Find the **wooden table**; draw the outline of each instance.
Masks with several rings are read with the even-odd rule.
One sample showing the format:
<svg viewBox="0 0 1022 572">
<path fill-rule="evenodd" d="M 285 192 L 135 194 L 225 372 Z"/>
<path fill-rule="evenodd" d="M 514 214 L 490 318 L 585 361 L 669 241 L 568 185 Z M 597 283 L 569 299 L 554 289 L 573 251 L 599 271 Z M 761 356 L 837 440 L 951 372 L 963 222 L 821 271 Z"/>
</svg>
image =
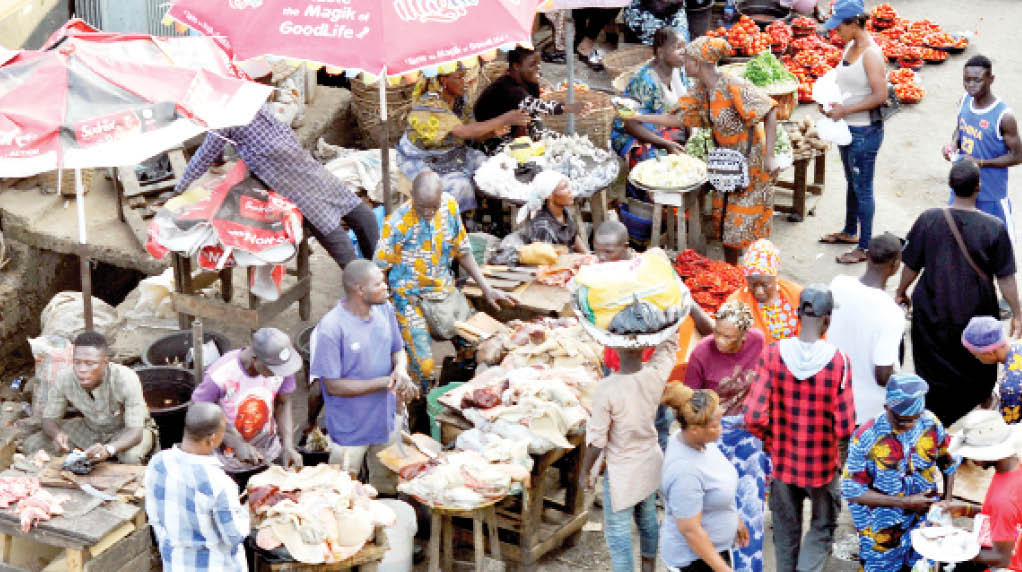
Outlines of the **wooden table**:
<svg viewBox="0 0 1022 572">
<path fill-rule="evenodd" d="M 431 517 L 431 525 L 428 552 L 428 572 L 454 571 L 454 518 L 467 518 L 472 520 L 474 557 L 472 564 L 477 572 L 481 572 L 484 566 L 485 548 L 485 539 L 482 527 L 485 521 L 488 531 L 492 558 L 500 562 L 501 555 L 496 513 L 494 506 L 501 498 L 472 509 L 463 509 L 443 507 L 430 507 Z M 441 553 L 441 535 L 443 540 L 443 550 Z"/>
<path fill-rule="evenodd" d="M 26 534 L 21 529 L 20 518 L 14 511 L 14 507 L 0 510 L 0 562 L 8 561 L 13 536 L 22 537 L 41 544 L 65 549 L 63 570 L 70 572 L 92 571 L 97 572 L 114 572 L 125 568 L 136 570 L 149 563 L 149 531 L 144 510 L 140 506 L 119 502 L 106 502 L 80 517 L 72 519 L 65 516 L 53 516 L 50 520 L 40 522 Z M 94 498 L 81 490 L 43 487 L 51 493 L 69 495 L 72 499 L 64 504 L 65 514 L 73 514 Z M 133 550 L 111 550 L 126 539 L 132 544 Z M 8 470 L 0 474 L 5 477 L 26 476 L 20 472 Z"/>
<path fill-rule="evenodd" d="M 495 506 L 498 534 L 502 532 L 509 541 L 501 540 L 500 550 L 505 560 L 516 563 L 520 571 L 529 572 L 537 570 L 538 562 L 543 555 L 560 546 L 573 546 L 579 541 L 584 524 L 588 521 L 589 513 L 585 506 L 584 490 L 579 486 L 578 481 L 586 448 L 584 432 L 568 435 L 567 440 L 575 447 L 571 449 L 554 449 L 543 455 L 535 455 L 530 485 L 524 488 L 521 496 L 510 496 Z M 446 411 L 436 417 L 441 427 L 442 443 L 452 442 L 461 431 L 471 428 L 471 424 L 456 414 Z M 555 524 L 544 522 L 543 515 L 545 510 L 553 510 L 562 520 Z M 549 470 L 556 466 L 560 473 L 559 487 L 552 486 Z M 563 501 L 550 497 L 563 492 Z"/>
<path fill-rule="evenodd" d="M 775 182 L 774 186 L 792 191 L 792 200 L 790 204 L 780 204 L 775 198 L 774 211 L 789 213 L 788 221 L 793 222 L 801 222 L 811 209 L 807 209 L 806 200 L 806 193 L 808 192 L 814 195 L 822 195 L 825 186 L 826 164 L 826 152 L 817 150 L 812 157 L 794 160 L 794 175 L 792 181 L 782 180 Z M 808 172 L 810 160 L 813 162 L 813 175 L 812 182 L 808 183 Z"/>
<path fill-rule="evenodd" d="M 703 254 L 706 250 L 706 243 L 702 228 L 702 220 L 703 202 L 709 189 L 705 184 L 697 189 L 687 192 L 653 191 L 649 193 L 654 205 L 652 216 L 650 247 L 655 248 L 660 246 L 663 206 L 676 207 L 677 217 L 677 223 L 674 232 L 676 236 L 678 253 L 692 247 Z M 689 213 L 686 222 L 686 212 Z"/>
</svg>

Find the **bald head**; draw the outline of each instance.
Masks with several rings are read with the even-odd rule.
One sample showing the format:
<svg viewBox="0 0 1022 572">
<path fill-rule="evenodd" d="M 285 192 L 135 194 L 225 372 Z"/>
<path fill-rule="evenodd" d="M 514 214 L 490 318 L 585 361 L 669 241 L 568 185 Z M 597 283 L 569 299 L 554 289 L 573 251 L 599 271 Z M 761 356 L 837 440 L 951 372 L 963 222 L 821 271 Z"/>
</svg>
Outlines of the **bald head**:
<svg viewBox="0 0 1022 572">
<path fill-rule="evenodd" d="M 196 402 L 188 407 L 185 417 L 184 435 L 186 439 L 200 441 L 217 434 L 221 429 L 224 418 L 223 411 L 219 405 L 209 402 Z"/>
<path fill-rule="evenodd" d="M 374 277 L 380 271 L 376 264 L 368 260 L 362 259 L 356 259 L 351 262 L 344 268 L 342 276 L 342 285 L 345 291 L 346 295 L 351 296 L 372 277 Z"/>
<path fill-rule="evenodd" d="M 412 199 L 414 203 L 427 202 L 425 203 L 438 202 L 442 189 L 442 183 L 439 175 L 432 171 L 427 170 L 422 172 L 414 178 L 412 185 Z"/>
<path fill-rule="evenodd" d="M 611 262 L 630 258 L 630 251 L 628 247 L 629 234 L 625 225 L 618 221 L 609 220 L 602 223 L 595 231 L 593 241 L 594 252 L 601 262 Z"/>
</svg>

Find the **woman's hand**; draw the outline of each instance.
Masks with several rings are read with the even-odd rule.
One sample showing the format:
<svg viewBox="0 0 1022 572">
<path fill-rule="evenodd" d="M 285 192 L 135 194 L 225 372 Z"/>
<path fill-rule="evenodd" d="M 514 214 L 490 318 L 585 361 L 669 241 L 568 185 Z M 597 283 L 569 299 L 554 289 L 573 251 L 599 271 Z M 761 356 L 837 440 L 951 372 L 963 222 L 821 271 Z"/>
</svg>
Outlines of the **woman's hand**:
<svg viewBox="0 0 1022 572">
<path fill-rule="evenodd" d="M 738 527 L 735 539 L 735 545 L 740 548 L 748 546 L 750 540 L 750 536 L 747 528 L 743 520 L 739 517 L 738 522 Z"/>
<path fill-rule="evenodd" d="M 593 106 L 591 102 L 579 103 L 568 103 L 562 104 L 565 113 L 573 113 L 584 117 L 590 114 L 593 110 Z"/>
<path fill-rule="evenodd" d="M 765 168 L 768 173 L 772 176 L 776 175 L 779 170 L 778 162 L 774 153 L 767 156 L 765 163 Z"/>
<path fill-rule="evenodd" d="M 825 112 L 824 114 L 831 119 L 836 121 L 841 119 L 845 117 L 849 114 L 848 108 L 839 103 L 834 103 L 829 112 Z"/>
<path fill-rule="evenodd" d="M 528 125 L 531 120 L 530 115 L 526 111 L 519 109 L 515 109 L 504 113 L 501 117 L 502 123 L 505 127 L 513 126 L 524 127 Z"/>
</svg>

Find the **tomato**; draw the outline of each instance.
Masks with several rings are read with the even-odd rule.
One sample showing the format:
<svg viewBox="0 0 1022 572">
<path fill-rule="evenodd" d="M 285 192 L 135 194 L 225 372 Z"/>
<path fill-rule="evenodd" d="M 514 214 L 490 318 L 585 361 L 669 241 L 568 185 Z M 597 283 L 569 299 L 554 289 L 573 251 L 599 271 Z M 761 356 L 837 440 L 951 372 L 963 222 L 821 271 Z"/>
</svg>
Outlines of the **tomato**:
<svg viewBox="0 0 1022 572">
<path fill-rule="evenodd" d="M 902 103 L 918 103 L 925 95 L 925 91 L 923 88 L 913 84 L 898 84 L 894 86 L 895 95 Z"/>
<path fill-rule="evenodd" d="M 935 48 L 947 48 L 952 47 L 955 43 L 955 38 L 949 34 L 941 32 L 943 33 L 934 33 L 925 37 L 925 45 Z"/>
<path fill-rule="evenodd" d="M 888 76 L 889 81 L 893 84 L 915 84 L 917 78 L 915 72 L 910 69 L 903 68 L 897 70 L 891 71 Z"/>
<path fill-rule="evenodd" d="M 874 7 L 870 15 L 874 18 L 885 20 L 895 20 L 898 16 L 896 10 L 888 3 L 883 3 Z"/>
</svg>

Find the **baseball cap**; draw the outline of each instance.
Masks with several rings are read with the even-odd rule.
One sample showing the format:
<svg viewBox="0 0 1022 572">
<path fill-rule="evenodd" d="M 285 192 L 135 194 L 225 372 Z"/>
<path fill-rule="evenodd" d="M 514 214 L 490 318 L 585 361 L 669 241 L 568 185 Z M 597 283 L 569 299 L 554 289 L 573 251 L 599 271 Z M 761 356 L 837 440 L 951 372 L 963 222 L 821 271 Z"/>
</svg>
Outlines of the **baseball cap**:
<svg viewBox="0 0 1022 572">
<path fill-rule="evenodd" d="M 822 317 L 830 315 L 836 306 L 831 292 L 828 287 L 822 284 L 810 284 L 803 289 L 800 296 L 799 309 L 799 314 L 804 316 L 815 317 Z"/>
<path fill-rule="evenodd" d="M 276 375 L 281 376 L 293 375 L 303 366 L 301 358 L 293 347 L 289 336 L 277 328 L 262 328 L 253 333 L 251 346 L 256 357 Z"/>
<path fill-rule="evenodd" d="M 855 17 L 865 13 L 864 4 L 862 0 L 837 0 L 832 11 L 832 16 L 828 19 L 824 25 L 828 31 L 833 30 L 844 21 Z"/>
<path fill-rule="evenodd" d="M 871 262 L 878 264 L 886 263 L 892 260 L 896 255 L 902 251 L 906 240 L 889 232 L 886 232 L 882 234 L 873 236 L 868 243 L 868 255 Z"/>
</svg>

